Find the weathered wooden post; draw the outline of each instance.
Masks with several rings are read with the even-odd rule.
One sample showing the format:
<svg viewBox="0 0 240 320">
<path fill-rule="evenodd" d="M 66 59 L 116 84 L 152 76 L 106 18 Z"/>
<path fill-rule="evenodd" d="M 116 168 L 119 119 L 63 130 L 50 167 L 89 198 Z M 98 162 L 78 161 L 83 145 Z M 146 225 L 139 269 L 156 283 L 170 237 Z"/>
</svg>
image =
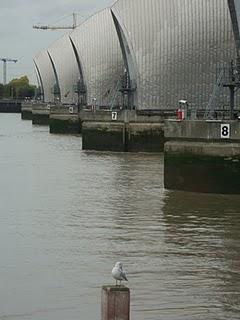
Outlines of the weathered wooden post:
<svg viewBox="0 0 240 320">
<path fill-rule="evenodd" d="M 101 304 L 101 320 L 129 320 L 130 318 L 130 289 L 124 286 L 104 286 L 102 287 Z"/>
</svg>

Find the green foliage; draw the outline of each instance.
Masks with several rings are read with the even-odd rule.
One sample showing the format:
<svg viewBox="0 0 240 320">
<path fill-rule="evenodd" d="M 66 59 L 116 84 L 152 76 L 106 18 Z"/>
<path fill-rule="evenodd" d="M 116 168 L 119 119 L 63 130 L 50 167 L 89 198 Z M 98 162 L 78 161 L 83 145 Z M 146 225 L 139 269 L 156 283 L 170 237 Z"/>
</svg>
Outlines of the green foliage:
<svg viewBox="0 0 240 320">
<path fill-rule="evenodd" d="M 27 76 L 22 76 L 22 77 L 14 79 L 11 80 L 8 84 L 4 86 L 5 85 L 0 84 L 0 98 L 10 98 L 23 99 L 27 97 L 28 98 L 33 98 L 35 95 L 36 90 L 36 86 L 34 85 L 29 84 L 29 80 Z"/>
<path fill-rule="evenodd" d="M 14 79 L 9 82 L 9 85 L 14 87 L 17 88 L 27 86 L 29 85 L 29 80 L 27 76 L 23 76 L 18 79 Z"/>
</svg>

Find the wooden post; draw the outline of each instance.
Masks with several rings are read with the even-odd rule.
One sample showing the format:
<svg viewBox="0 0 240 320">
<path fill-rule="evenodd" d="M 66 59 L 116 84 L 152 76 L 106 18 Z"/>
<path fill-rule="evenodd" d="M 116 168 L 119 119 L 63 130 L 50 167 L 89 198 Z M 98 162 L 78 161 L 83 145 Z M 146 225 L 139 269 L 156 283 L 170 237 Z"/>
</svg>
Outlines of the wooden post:
<svg viewBox="0 0 240 320">
<path fill-rule="evenodd" d="M 102 288 L 102 292 L 101 299 L 102 297 L 101 306 L 101 320 L 129 320 L 130 318 L 130 289 L 124 286 L 103 286 Z"/>
</svg>

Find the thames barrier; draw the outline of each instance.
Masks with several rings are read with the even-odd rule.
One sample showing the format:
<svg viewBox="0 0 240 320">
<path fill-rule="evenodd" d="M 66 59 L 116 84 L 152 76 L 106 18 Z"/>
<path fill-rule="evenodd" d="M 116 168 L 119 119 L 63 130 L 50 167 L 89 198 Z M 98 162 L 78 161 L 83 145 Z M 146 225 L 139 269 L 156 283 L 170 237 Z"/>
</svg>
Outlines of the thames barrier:
<svg viewBox="0 0 240 320">
<path fill-rule="evenodd" d="M 239 127 L 240 48 L 240 35 L 239 31 L 240 11 L 239 1 L 229 0 L 207 1 L 152 0 L 148 2 L 135 0 L 117 0 L 111 6 L 91 16 L 37 55 L 34 60 L 39 86 L 39 100 L 30 107 L 28 102 L 22 105 L 22 113 L 36 124 L 49 124 L 50 133 L 63 133 L 82 134 L 82 149 L 89 150 L 131 152 L 165 152 L 165 184 L 168 189 L 186 189 L 192 191 L 230 193 L 239 193 L 238 177 L 240 169 L 237 161 L 240 157 L 240 151 L 237 138 Z M 210 168 L 211 158 L 198 166 L 205 166 L 203 178 L 209 187 L 204 186 L 194 188 L 188 178 L 182 172 L 180 159 L 170 162 L 171 152 L 184 154 L 189 152 L 185 144 L 189 141 L 197 143 L 202 142 L 205 149 L 214 148 L 213 143 L 221 143 L 221 148 L 216 149 L 222 159 L 229 157 L 234 160 L 219 166 L 222 176 L 222 183 Z M 230 134 L 222 139 L 219 135 L 222 125 L 228 126 Z M 210 131 L 203 133 L 201 128 L 209 128 L 209 121 L 213 121 Z M 217 187 L 226 182 L 225 175 L 229 178 L 225 188 Z M 200 160 L 201 152 L 194 155 Z M 176 126 L 171 121 L 177 120 Z M 227 152 L 234 149 L 234 154 Z M 172 147 L 174 139 L 176 147 Z M 186 141 L 183 147 L 183 137 Z"/>
</svg>

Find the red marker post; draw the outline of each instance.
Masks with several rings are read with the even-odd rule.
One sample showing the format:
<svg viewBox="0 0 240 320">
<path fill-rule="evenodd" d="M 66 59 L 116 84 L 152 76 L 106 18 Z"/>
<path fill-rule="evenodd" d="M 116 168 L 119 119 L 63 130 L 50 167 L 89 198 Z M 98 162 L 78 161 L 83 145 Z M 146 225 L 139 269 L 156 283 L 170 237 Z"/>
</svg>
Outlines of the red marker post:
<svg viewBox="0 0 240 320">
<path fill-rule="evenodd" d="M 102 288 L 101 301 L 101 320 L 129 320 L 130 318 L 130 289 L 124 286 L 103 286 Z"/>
</svg>

